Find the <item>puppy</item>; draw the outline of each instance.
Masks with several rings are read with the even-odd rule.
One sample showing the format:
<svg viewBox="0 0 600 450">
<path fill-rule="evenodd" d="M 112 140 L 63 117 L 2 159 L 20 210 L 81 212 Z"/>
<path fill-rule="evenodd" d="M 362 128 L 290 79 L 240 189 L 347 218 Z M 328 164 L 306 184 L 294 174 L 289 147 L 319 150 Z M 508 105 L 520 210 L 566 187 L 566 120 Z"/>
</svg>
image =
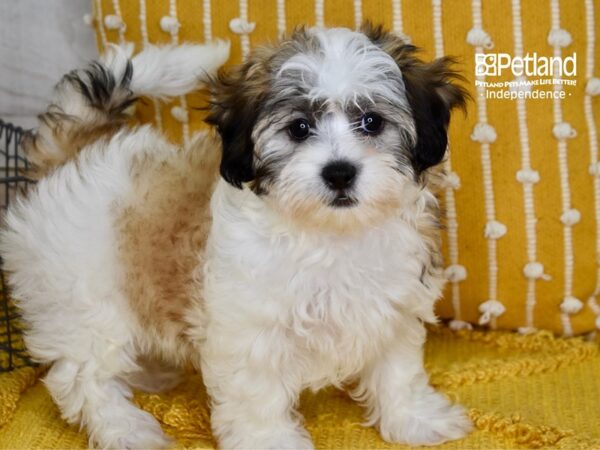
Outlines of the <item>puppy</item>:
<svg viewBox="0 0 600 450">
<path fill-rule="evenodd" d="M 444 286 L 439 238 L 439 211 L 432 189 L 436 168 L 445 155 L 450 109 L 464 105 L 466 94 L 456 81 L 450 58 L 424 63 L 415 57 L 415 48 L 392 34 L 367 24 L 361 32 L 339 29 L 301 28 L 278 44 L 256 49 L 245 64 L 211 78 L 212 100 L 208 120 L 219 133 L 201 135 L 185 148 L 177 149 L 148 126 L 131 129 L 124 126 L 124 112 L 136 95 L 179 95 L 191 88 L 189 81 L 223 61 L 224 46 L 152 49 L 153 59 L 143 52 L 130 61 L 116 48 L 105 62 L 67 76 L 58 87 L 56 104 L 42 118 L 41 129 L 24 146 L 43 177 L 29 195 L 11 207 L 0 245 L 12 287 L 29 327 L 25 342 L 35 358 L 51 366 L 45 381 L 66 420 L 86 426 L 93 444 L 103 447 L 162 447 L 169 443 L 155 419 L 131 404 L 131 386 L 155 390 L 170 386 L 177 377 L 163 374 L 156 367 L 193 365 L 201 370 L 211 400 L 212 428 L 221 448 L 291 449 L 313 447 L 296 407 L 300 391 L 332 385 L 345 388 L 366 407 L 368 420 L 386 441 L 429 445 L 463 437 L 472 427 L 463 410 L 432 389 L 423 366 L 424 322 L 435 322 L 434 304 Z"/>
</svg>

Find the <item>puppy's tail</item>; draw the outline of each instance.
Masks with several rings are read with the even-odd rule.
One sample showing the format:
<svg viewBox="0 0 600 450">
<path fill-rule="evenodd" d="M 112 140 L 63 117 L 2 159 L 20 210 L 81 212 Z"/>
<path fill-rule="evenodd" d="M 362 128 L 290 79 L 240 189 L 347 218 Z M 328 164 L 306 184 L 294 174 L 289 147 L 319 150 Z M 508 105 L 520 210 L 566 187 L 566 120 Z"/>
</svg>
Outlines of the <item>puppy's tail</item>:
<svg viewBox="0 0 600 450">
<path fill-rule="evenodd" d="M 114 134 L 129 118 L 130 107 L 138 97 L 145 96 L 162 99 L 185 94 L 193 90 L 229 58 L 229 44 L 223 41 L 216 41 L 210 44 L 155 47 L 151 45 L 131 59 L 132 46 L 120 47 L 112 45 L 101 59 L 88 65 L 85 69 L 73 71 L 65 75 L 55 88 L 53 102 L 44 114 L 39 115 L 39 128 L 24 136 L 21 146 L 32 166 L 31 177 L 38 178 L 74 157 L 88 144 L 102 137 Z"/>
</svg>

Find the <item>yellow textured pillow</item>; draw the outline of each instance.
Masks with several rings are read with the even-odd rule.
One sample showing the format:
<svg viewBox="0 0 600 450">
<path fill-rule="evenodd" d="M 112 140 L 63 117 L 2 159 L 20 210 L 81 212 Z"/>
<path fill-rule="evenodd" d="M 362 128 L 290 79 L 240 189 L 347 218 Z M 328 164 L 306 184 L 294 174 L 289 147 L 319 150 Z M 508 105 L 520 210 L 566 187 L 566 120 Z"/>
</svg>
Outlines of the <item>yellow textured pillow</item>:
<svg viewBox="0 0 600 450">
<path fill-rule="evenodd" d="M 600 82 L 593 57 L 598 58 L 595 18 L 600 12 L 598 0 L 502 1 L 460 0 L 316 0 L 312 1 L 258 0 L 221 1 L 213 0 L 94 0 L 94 18 L 100 50 L 109 42 L 133 41 L 139 50 L 145 43 L 198 42 L 222 37 L 232 41 L 231 63 L 238 63 L 253 45 L 275 40 L 277 36 L 299 24 L 355 27 L 367 18 L 405 35 L 423 50 L 425 60 L 446 54 L 460 57 L 473 99 L 466 117 L 456 114 L 451 125 L 447 185 L 441 197 L 447 212 L 445 247 L 449 285 L 438 312 L 442 317 L 455 319 L 450 324 L 456 329 L 474 323 L 529 332 L 534 329 L 547 329 L 566 335 L 589 332 L 600 326 L 600 309 L 595 300 L 600 291 L 598 266 L 600 247 L 600 166 L 598 159 L 599 98 Z M 486 92 L 500 92 L 496 87 L 475 87 L 475 53 L 525 55 L 535 52 L 542 57 L 576 55 L 576 68 L 575 85 L 564 86 L 564 99 L 526 99 L 518 100 L 486 98 Z M 189 96 L 164 105 L 148 102 L 139 109 L 140 120 L 154 122 L 175 139 L 186 138 L 201 127 L 202 114 L 191 107 L 203 105 L 201 97 Z M 506 71 L 501 75 L 478 79 L 500 83 L 516 79 Z M 556 88 L 550 84 L 533 87 L 538 90 L 551 92 Z M 552 81 L 547 77 L 530 76 L 528 80 Z"/>
</svg>

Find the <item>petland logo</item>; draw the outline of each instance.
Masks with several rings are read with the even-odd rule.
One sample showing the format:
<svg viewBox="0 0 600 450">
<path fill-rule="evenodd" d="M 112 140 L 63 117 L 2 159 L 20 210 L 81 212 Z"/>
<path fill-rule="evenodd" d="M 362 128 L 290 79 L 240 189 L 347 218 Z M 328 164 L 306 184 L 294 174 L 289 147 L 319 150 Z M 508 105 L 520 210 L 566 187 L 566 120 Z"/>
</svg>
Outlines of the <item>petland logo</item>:
<svg viewBox="0 0 600 450">
<path fill-rule="evenodd" d="M 512 99 L 523 98 L 528 99 L 533 98 L 537 99 L 554 98 L 564 99 L 566 95 L 563 86 L 576 86 L 576 80 L 567 78 L 577 77 L 577 53 L 564 57 L 555 56 L 551 57 L 539 56 L 535 52 L 521 57 L 514 57 L 507 53 L 475 53 L 475 74 L 477 78 L 474 83 L 478 88 L 485 87 L 485 98 Z M 499 77 L 508 74 L 515 78 L 510 81 L 493 81 L 490 77 Z M 552 90 L 539 89 L 543 86 L 552 86 Z M 487 76 L 487 80 L 481 79 Z"/>
<path fill-rule="evenodd" d="M 533 55 L 528 53 L 525 57 L 514 57 L 506 53 L 500 53 L 496 54 L 490 53 L 485 54 L 481 53 L 476 53 L 476 76 L 501 76 L 504 70 L 510 69 L 513 75 L 517 77 L 522 76 L 534 76 L 538 77 L 551 76 L 561 77 L 565 76 L 572 77 L 576 76 L 576 53 L 564 58 L 560 57 L 547 57 L 539 56 L 534 51 Z"/>
</svg>

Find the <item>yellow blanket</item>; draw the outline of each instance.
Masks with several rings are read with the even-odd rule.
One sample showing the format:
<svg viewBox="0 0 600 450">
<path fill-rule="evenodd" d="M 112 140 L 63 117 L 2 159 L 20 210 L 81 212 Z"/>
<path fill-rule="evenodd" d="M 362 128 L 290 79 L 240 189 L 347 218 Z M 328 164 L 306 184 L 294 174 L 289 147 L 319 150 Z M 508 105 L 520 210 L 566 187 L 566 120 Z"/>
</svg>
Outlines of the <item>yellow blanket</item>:
<svg viewBox="0 0 600 450">
<path fill-rule="evenodd" d="M 477 430 L 465 440 L 444 444 L 439 449 L 504 448 L 531 448 L 600 449 L 600 357 L 597 344 L 579 339 L 559 339 L 546 332 L 525 336 L 508 333 L 469 331 L 454 332 L 441 327 L 431 330 L 426 349 L 426 360 L 432 383 L 469 409 Z M 87 446 L 86 434 L 64 423 L 42 383 L 36 380 L 41 370 L 26 368 L 0 376 L 0 449 L 67 448 L 83 448 Z M 303 395 L 301 409 L 317 448 L 337 449 L 366 448 L 405 448 L 384 443 L 374 429 L 361 426 L 362 410 L 345 394 L 335 390 Z M 206 397 L 199 375 L 190 375 L 188 379 L 173 391 L 160 395 L 136 393 L 135 401 L 158 418 L 167 432 L 177 440 L 178 448 L 213 448 Z"/>
</svg>

